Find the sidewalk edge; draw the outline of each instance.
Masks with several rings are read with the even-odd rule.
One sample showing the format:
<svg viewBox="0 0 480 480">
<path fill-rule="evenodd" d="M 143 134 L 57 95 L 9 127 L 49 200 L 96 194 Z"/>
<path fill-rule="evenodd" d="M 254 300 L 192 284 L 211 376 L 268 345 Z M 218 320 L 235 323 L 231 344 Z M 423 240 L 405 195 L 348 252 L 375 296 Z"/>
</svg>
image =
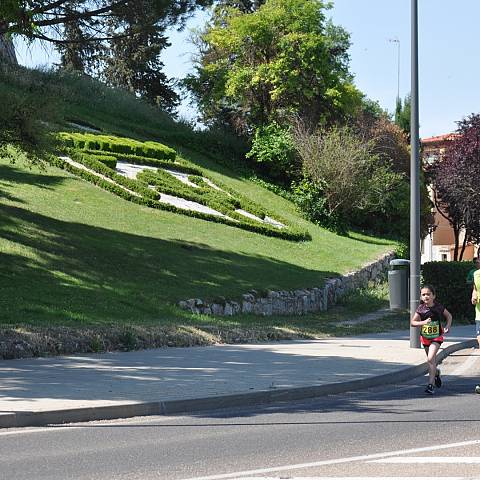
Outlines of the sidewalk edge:
<svg viewBox="0 0 480 480">
<path fill-rule="evenodd" d="M 11 412 L 0 415 L 0 428 L 28 427 L 101 420 L 108 420 L 141 416 L 185 414 L 203 411 L 237 407 L 245 407 L 258 405 L 307 399 L 362 389 L 409 380 L 424 374 L 428 371 L 426 362 L 398 371 L 394 375 L 390 373 L 357 380 L 315 386 L 301 387 L 217 396 L 193 399 L 138 403 L 46 411 Z M 455 351 L 473 347 L 477 345 L 476 338 L 450 345 L 439 352 L 438 357 L 439 363 Z"/>
</svg>

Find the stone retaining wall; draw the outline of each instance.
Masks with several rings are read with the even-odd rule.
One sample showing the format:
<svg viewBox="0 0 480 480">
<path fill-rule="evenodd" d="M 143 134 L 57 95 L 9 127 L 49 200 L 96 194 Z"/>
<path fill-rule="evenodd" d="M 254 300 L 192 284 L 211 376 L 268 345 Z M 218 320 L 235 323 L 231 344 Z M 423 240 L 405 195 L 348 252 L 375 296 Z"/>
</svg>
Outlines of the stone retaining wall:
<svg viewBox="0 0 480 480">
<path fill-rule="evenodd" d="M 376 261 L 364 266 L 361 270 L 339 277 L 327 279 L 323 287 L 316 287 L 286 291 L 268 291 L 265 295 L 253 290 L 243 294 L 240 300 L 232 300 L 221 298 L 214 301 L 206 301 L 199 298 L 179 301 L 177 305 L 183 309 L 198 314 L 230 316 L 242 313 L 247 313 L 264 316 L 275 315 L 301 315 L 306 313 L 326 310 L 337 302 L 337 300 L 350 291 L 378 283 L 386 279 L 390 259 L 394 258 L 393 252 L 389 252 Z"/>
</svg>

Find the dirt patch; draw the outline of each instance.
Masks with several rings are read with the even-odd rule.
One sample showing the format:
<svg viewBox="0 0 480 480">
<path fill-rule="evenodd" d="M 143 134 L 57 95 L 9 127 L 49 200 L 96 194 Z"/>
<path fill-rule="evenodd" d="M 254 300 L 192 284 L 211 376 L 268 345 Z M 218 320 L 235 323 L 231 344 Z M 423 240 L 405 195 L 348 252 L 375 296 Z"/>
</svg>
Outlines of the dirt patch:
<svg viewBox="0 0 480 480">
<path fill-rule="evenodd" d="M 224 328 L 220 329 L 216 326 L 206 326 L 198 327 L 177 325 L 166 327 L 147 327 L 133 326 L 120 329 L 116 326 L 88 328 L 56 327 L 39 328 L 27 326 L 0 328 L 0 359 L 9 359 L 50 356 L 80 353 L 97 353 L 111 351 L 124 351 L 168 347 L 179 347 L 202 346 L 218 344 L 252 343 L 267 341 L 274 341 L 313 338 L 308 336 L 272 327 L 259 328 Z"/>
</svg>

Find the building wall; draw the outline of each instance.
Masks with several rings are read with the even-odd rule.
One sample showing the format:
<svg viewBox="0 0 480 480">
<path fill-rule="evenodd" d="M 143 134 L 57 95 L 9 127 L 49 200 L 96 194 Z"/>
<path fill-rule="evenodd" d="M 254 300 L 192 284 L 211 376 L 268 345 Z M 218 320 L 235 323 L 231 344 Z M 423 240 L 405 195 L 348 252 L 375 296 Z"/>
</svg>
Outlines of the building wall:
<svg viewBox="0 0 480 480">
<path fill-rule="evenodd" d="M 453 261 L 454 257 L 454 244 L 455 240 L 453 230 L 448 221 L 434 209 L 433 212 L 436 229 L 422 240 L 421 259 L 421 264 L 430 261 Z M 448 134 L 444 135 L 422 139 L 423 161 L 427 163 L 438 160 L 443 154 L 447 145 L 458 134 Z M 476 248 L 470 244 L 466 246 L 462 260 L 472 260 L 476 254 Z M 460 236 L 460 241 L 463 241 L 463 231 Z M 433 198 L 433 192 L 430 190 L 431 198 Z"/>
<path fill-rule="evenodd" d="M 435 211 L 434 215 L 435 223 L 437 226 L 432 235 L 433 245 L 439 246 L 440 245 L 453 245 L 455 241 L 453 229 L 451 227 L 448 221 L 441 215 Z"/>
</svg>

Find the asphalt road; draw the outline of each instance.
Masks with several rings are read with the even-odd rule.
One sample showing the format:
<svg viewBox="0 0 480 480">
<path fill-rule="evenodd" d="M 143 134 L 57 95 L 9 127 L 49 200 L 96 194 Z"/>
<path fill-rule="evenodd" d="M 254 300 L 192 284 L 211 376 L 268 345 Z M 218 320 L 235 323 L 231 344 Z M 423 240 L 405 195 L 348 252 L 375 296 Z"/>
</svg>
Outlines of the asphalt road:
<svg viewBox="0 0 480 480">
<path fill-rule="evenodd" d="M 444 386 L 431 398 L 424 394 L 425 378 L 418 378 L 410 382 L 387 387 L 322 398 L 315 401 L 241 410 L 232 410 L 178 417 L 145 417 L 118 421 L 86 423 L 56 427 L 0 430 L 0 480 L 112 479 L 213 480 L 240 478 L 265 478 L 382 477 L 480 478 L 480 395 L 473 393 L 474 385 L 480 382 L 480 350 L 463 350 L 448 358 L 443 364 Z"/>
</svg>

